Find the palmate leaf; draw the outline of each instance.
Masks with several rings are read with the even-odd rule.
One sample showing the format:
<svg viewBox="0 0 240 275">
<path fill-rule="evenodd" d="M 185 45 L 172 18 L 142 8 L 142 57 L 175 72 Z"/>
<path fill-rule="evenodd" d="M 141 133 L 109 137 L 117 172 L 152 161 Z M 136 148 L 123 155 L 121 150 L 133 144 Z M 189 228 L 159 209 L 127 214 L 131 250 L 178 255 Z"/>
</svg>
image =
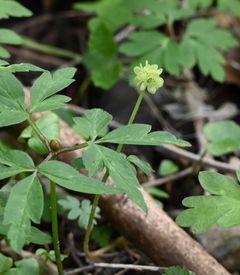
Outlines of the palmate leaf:
<svg viewBox="0 0 240 275">
<path fill-rule="evenodd" d="M 171 74 L 175 75 L 179 75 L 181 70 L 182 60 L 182 53 L 179 44 L 170 38 L 159 32 L 155 31 L 141 31 L 132 33 L 128 36 L 129 41 L 122 44 L 119 49 L 121 53 L 127 54 L 125 55 L 139 58 L 133 64 L 139 63 L 143 63 L 148 59 L 149 63 L 156 64 Z"/>
<path fill-rule="evenodd" d="M 79 173 L 79 172 L 69 165 L 60 161 L 56 161 L 52 160 L 41 164 L 38 167 L 39 172 L 57 184 L 67 189 L 74 191 L 91 194 L 113 194 L 121 192 L 121 190 L 111 186 L 106 185 L 102 182 L 96 179 L 91 178 L 83 175 Z"/>
<path fill-rule="evenodd" d="M 0 150 L 0 180 L 16 175 L 23 172 L 29 172 L 34 171 L 35 167 L 33 162 L 29 155 L 24 152 L 17 150 L 10 150 L 4 149 L 6 150 Z"/>
<path fill-rule="evenodd" d="M 84 55 L 83 60 L 90 72 L 94 85 L 103 89 L 107 89 L 111 87 L 120 79 L 121 71 L 121 65 L 117 59 L 117 46 L 113 36 L 111 32 L 101 21 L 96 19 L 90 33 L 88 44 L 88 52 Z"/>
<path fill-rule="evenodd" d="M 11 73 L 7 72 L 1 72 L 0 75 L 0 127 L 2 127 L 10 125 L 19 123 L 27 119 L 28 115 L 26 111 L 24 92 L 20 82 Z"/>
<path fill-rule="evenodd" d="M 31 228 L 31 220 L 36 223 L 39 223 L 42 214 L 43 208 L 43 194 L 42 187 L 35 173 L 20 181 L 12 188 L 6 206 L 5 206 L 3 223 L 9 227 L 7 234 L 11 247 L 16 251 L 19 252 L 22 248 L 26 242 L 27 238 L 30 234 Z"/>
<path fill-rule="evenodd" d="M 224 80 L 225 75 L 223 67 L 225 60 L 219 50 L 226 50 L 237 45 L 237 42 L 229 31 L 218 28 L 216 20 L 206 19 L 196 19 L 189 23 L 187 27 L 186 31 L 181 42 L 181 47 L 183 60 L 182 61 L 183 65 L 189 69 L 198 64 L 201 71 L 205 76 L 210 75 L 216 80 L 220 82 Z"/>
<path fill-rule="evenodd" d="M 194 196 L 186 198 L 182 201 L 184 206 L 188 207 L 188 209 L 183 211 L 177 218 L 176 222 L 181 226 L 186 227 L 192 227 L 193 233 L 197 234 L 205 232 L 214 225 L 217 225 L 221 227 L 231 227 L 240 224 L 240 186 L 234 181 L 228 177 L 215 172 L 205 172 L 207 171 L 199 173 L 199 179 L 200 183 L 204 190 L 211 194 L 208 196 Z"/>
<path fill-rule="evenodd" d="M 142 195 L 138 188 L 140 187 L 139 183 L 136 176 L 136 171 L 126 158 L 121 154 L 117 152 L 102 146 L 94 144 L 95 143 L 90 143 L 88 149 L 84 152 L 83 159 L 84 164 L 90 175 L 94 176 L 105 167 L 106 167 L 111 177 L 116 185 L 122 192 L 126 193 L 129 198 L 137 204 L 145 211 L 147 211 L 147 207 L 144 200 Z"/>
<path fill-rule="evenodd" d="M 0 13 L 0 19 L 6 19 L 10 17 L 28 17 L 32 15 L 32 12 L 26 8 L 16 1 L 12 1 L 0 0 L 0 8 L 1 6 Z"/>
<path fill-rule="evenodd" d="M 70 68 L 66 68 L 60 69 L 53 73 L 53 75 L 49 72 L 44 72 L 40 77 L 36 79 L 32 87 L 31 92 L 31 99 L 30 112 L 44 111 L 62 107 L 63 103 L 69 101 L 69 97 L 58 97 L 54 105 L 52 101 L 49 102 L 49 98 L 55 94 L 68 86 L 75 81 L 73 77 L 77 69 L 69 67 Z"/>
<path fill-rule="evenodd" d="M 108 125 L 112 119 L 112 116 L 107 112 L 101 109 L 96 108 L 94 109 L 88 110 L 85 112 L 83 117 L 76 117 L 73 119 L 75 123 L 75 125 L 74 129 L 82 136 L 86 139 L 87 139 L 91 138 L 91 140 L 95 140 L 97 136 L 103 136 L 107 131 Z"/>
<path fill-rule="evenodd" d="M 150 132 L 151 130 L 151 125 L 143 124 L 131 124 L 133 125 L 128 125 L 114 130 L 110 132 L 106 135 L 97 141 L 97 143 L 111 143 L 122 144 L 145 145 L 154 145 L 156 146 L 166 144 L 174 144 L 180 146 L 192 146 L 188 142 L 178 139 L 173 135 L 167 132 L 163 131 Z"/>
<path fill-rule="evenodd" d="M 204 128 L 204 133 L 209 141 L 208 146 L 208 152 L 216 156 L 220 156 L 222 155 L 240 150 L 240 126 L 233 121 L 227 120 L 225 121 L 211 122 L 206 124 Z"/>
</svg>

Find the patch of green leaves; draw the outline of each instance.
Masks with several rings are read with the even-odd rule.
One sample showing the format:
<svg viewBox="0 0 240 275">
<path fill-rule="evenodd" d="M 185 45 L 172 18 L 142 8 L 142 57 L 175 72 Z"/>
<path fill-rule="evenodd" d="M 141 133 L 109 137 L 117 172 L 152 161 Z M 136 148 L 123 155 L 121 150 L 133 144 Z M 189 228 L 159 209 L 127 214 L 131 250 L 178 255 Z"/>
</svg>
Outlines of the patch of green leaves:
<svg viewBox="0 0 240 275">
<path fill-rule="evenodd" d="M 162 33 L 155 31 L 140 31 L 131 33 L 128 37 L 129 41 L 122 44 L 119 49 L 121 53 L 131 57 L 137 57 L 138 59 L 133 63 L 144 63 L 147 59 L 149 63 L 156 64 L 163 69 L 171 74 L 175 75 L 179 75 L 181 69 L 182 59 L 182 55 L 179 44 L 167 36 Z"/>
<path fill-rule="evenodd" d="M 176 222 L 181 226 L 186 227 L 191 227 L 193 233 L 198 234 L 206 232 L 209 228 L 215 225 L 226 228 L 227 227 L 231 227 L 240 224 L 240 186 L 234 181 L 230 178 L 221 174 L 214 172 L 205 172 L 207 171 L 199 173 L 199 179 L 200 183 L 204 190 L 210 193 L 210 195 L 204 196 L 194 196 L 183 199 L 183 205 L 189 209 L 183 211 L 177 218 Z M 240 173 L 238 172 L 238 179 L 240 179 Z"/>
<path fill-rule="evenodd" d="M 211 122 L 206 124 L 204 128 L 204 133 L 209 141 L 208 146 L 208 152 L 215 156 L 219 156 L 240 150 L 240 128 L 238 124 L 237 124 L 233 121 L 226 120 L 226 121 Z"/>
<path fill-rule="evenodd" d="M 68 219 L 73 220 L 77 219 L 78 224 L 80 228 L 87 229 L 88 222 L 91 211 L 92 206 L 90 201 L 86 199 L 80 201 L 77 199 L 71 196 L 67 196 L 66 199 L 62 199 L 58 200 L 58 204 L 62 206 L 65 211 L 68 211 L 68 216 L 67 214 Z M 101 208 L 97 207 L 93 223 L 95 226 L 97 223 L 97 219 L 100 218 L 100 209 Z"/>
<path fill-rule="evenodd" d="M 44 72 L 40 77 L 36 79 L 31 89 L 31 98 L 30 111 L 31 113 L 36 112 L 42 112 L 48 110 L 52 110 L 62 108 L 65 103 L 71 100 L 70 98 L 62 95 L 54 95 L 57 93 L 67 87 L 74 82 L 73 77 L 77 69 L 74 68 L 64 68 L 58 70 L 52 74 L 49 72 Z"/>
<path fill-rule="evenodd" d="M 197 64 L 204 76 L 210 75 L 214 79 L 221 82 L 223 81 L 225 76 L 223 66 L 225 63 L 223 56 L 220 51 L 225 51 L 232 47 L 236 46 L 237 42 L 230 32 L 219 28 L 216 21 L 211 19 L 195 19 L 189 23 L 181 41 L 181 46 L 183 61 L 184 66 L 190 69 Z"/>
<path fill-rule="evenodd" d="M 83 60 L 85 64 L 89 70 L 93 81 L 95 86 L 99 87 L 103 89 L 107 89 L 111 87 L 120 79 L 121 73 L 121 65 L 117 59 L 117 46 L 113 36 L 110 30 L 100 21 L 96 21 L 94 25 L 91 30 L 89 39 L 88 44 L 88 51 L 84 54 Z"/>
</svg>

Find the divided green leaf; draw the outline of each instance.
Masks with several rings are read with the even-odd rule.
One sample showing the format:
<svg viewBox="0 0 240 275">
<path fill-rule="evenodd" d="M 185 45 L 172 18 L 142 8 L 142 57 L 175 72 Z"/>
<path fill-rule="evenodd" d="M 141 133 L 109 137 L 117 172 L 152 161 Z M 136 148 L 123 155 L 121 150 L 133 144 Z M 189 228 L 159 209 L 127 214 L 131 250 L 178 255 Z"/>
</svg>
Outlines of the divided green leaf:
<svg viewBox="0 0 240 275">
<path fill-rule="evenodd" d="M 133 125 L 128 125 L 114 130 L 110 132 L 106 135 L 97 141 L 97 143 L 113 143 L 122 144 L 145 145 L 154 145 L 156 146 L 166 144 L 172 144 L 180 146 L 192 146 L 188 142 L 178 139 L 173 135 L 167 132 L 163 131 L 150 132 L 151 130 L 151 125 L 143 124 L 131 124 Z"/>
<path fill-rule="evenodd" d="M 67 87 L 74 82 L 73 77 L 77 69 L 69 67 L 69 68 L 58 69 L 52 76 L 50 72 L 44 72 L 40 77 L 36 79 L 31 89 L 31 99 L 30 112 L 37 112 L 56 109 L 63 107 L 64 103 L 68 102 L 71 98 L 64 96 L 60 95 L 53 97 L 52 96 L 63 89 Z"/>
<path fill-rule="evenodd" d="M 217 27 L 217 21 L 210 19 L 195 19 L 189 23 L 181 41 L 182 60 L 182 64 L 186 67 L 190 69 L 197 64 L 204 76 L 210 75 L 216 80 L 222 82 L 225 76 L 223 65 L 225 64 L 225 60 L 223 56 L 220 51 L 225 51 L 232 47 L 236 46 L 237 42 L 230 32 L 226 30 L 221 29 Z"/>
<path fill-rule="evenodd" d="M 128 161 L 129 161 L 139 168 L 141 170 L 148 176 L 150 176 L 152 174 L 153 170 L 150 164 L 149 163 L 138 158 L 138 157 L 134 155 L 130 155 L 127 157 Z"/>
<path fill-rule="evenodd" d="M 206 124 L 204 128 L 204 133 L 209 141 L 208 146 L 208 150 L 212 155 L 219 156 L 240 150 L 240 128 L 238 124 L 237 124 L 233 121 L 226 120 L 226 121 L 211 122 Z"/>
<path fill-rule="evenodd" d="M 102 136 L 106 134 L 108 129 L 108 126 L 111 120 L 112 120 L 112 116 L 104 110 L 95 108 L 97 109 L 92 109 L 85 112 L 83 117 L 76 117 L 73 119 L 75 123 L 75 127 L 74 128 L 80 135 L 86 139 L 92 138 L 91 139 L 91 140 L 95 140 L 98 136 Z"/>
<path fill-rule="evenodd" d="M 33 162 L 29 155 L 24 152 L 18 150 L 2 149 L 4 150 L 0 150 L 0 180 L 16 175 L 23 172 L 29 172 L 34 171 L 35 167 Z"/>
<path fill-rule="evenodd" d="M 28 115 L 26 111 L 25 98 L 23 89 L 20 83 L 15 76 L 8 72 L 1 72 L 0 75 L 0 127 L 3 127 L 19 123 L 27 119 Z"/>
<path fill-rule="evenodd" d="M 182 54 L 181 49 L 179 44 L 170 38 L 163 34 L 159 32 L 155 31 L 140 31 L 131 33 L 128 37 L 129 41 L 122 44 L 119 48 L 120 52 L 132 57 L 139 57 L 134 63 L 145 63 L 145 59 L 149 61 L 149 63 L 156 64 L 171 74 L 175 75 L 179 75 L 180 73 L 182 62 Z"/>
<path fill-rule="evenodd" d="M 56 160 L 52 160 L 44 163 L 41 163 L 38 167 L 39 172 L 57 184 L 67 189 L 83 193 L 94 194 L 113 194 L 121 192 L 121 190 L 111 186 L 106 185 L 102 182 L 96 179 L 91 178 L 83 175 L 79 173 L 79 172 L 69 165 L 65 163 Z"/>
<path fill-rule="evenodd" d="M 9 227 L 7 234 L 11 247 L 16 251 L 19 252 L 25 244 L 29 235 L 31 231 L 31 221 L 39 224 L 43 209 L 43 193 L 41 184 L 36 176 L 36 172 L 20 181 L 12 188 L 6 206 L 5 206 L 3 223 Z"/>
<path fill-rule="evenodd" d="M 136 176 L 136 171 L 124 155 L 105 147 L 91 143 L 90 142 L 88 149 L 84 152 L 83 159 L 84 164 L 90 175 L 95 176 L 97 172 L 101 171 L 105 166 L 108 171 L 110 176 L 113 180 L 116 185 L 122 192 L 126 193 L 129 198 L 137 204 L 145 211 L 147 211 L 147 207 L 144 200 L 142 195 L 139 189 L 140 185 Z"/>
<path fill-rule="evenodd" d="M 107 89 L 111 87 L 120 79 L 121 71 L 121 65 L 117 59 L 117 47 L 113 36 L 111 32 L 101 21 L 97 21 L 91 31 L 90 36 L 88 43 L 88 52 L 84 56 L 83 60 L 85 64 L 89 70 L 91 74 L 92 79 L 95 85 L 95 86 L 99 87 L 103 89 Z"/>
<path fill-rule="evenodd" d="M 227 227 L 231 227 L 240 224 L 240 186 L 234 181 L 230 178 L 221 174 L 214 172 L 210 172 L 204 171 L 199 174 L 199 179 L 200 183 L 204 190 L 210 193 L 210 195 L 204 196 L 194 196 L 183 199 L 183 205 L 189 209 L 183 211 L 177 218 L 176 222 L 181 226 L 186 227 L 192 227 L 192 232 L 196 234 L 205 233 L 211 226 L 216 225 L 226 228 Z"/>
</svg>

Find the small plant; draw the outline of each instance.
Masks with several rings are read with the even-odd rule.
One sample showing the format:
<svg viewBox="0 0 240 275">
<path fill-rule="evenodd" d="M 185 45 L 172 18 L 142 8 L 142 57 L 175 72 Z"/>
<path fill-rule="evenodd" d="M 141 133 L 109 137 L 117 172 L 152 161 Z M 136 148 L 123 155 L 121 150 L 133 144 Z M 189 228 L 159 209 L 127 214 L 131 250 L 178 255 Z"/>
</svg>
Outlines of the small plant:
<svg viewBox="0 0 240 275">
<path fill-rule="evenodd" d="M 185 1 L 175 0 L 131 0 L 133 1 L 119 0 L 114 1 L 108 0 L 102 0 L 89 3 L 75 3 L 73 8 L 83 11 L 96 13 L 88 23 L 90 34 L 88 44 L 88 50 L 84 55 L 83 61 L 91 73 L 91 78 L 95 85 L 104 89 L 108 89 L 121 78 L 124 66 L 128 65 L 130 77 L 132 79 L 131 69 L 137 64 L 142 63 L 146 60 L 157 65 L 162 68 L 171 75 L 179 76 L 184 69 L 191 69 L 198 67 L 203 75 L 212 77 L 216 81 L 223 82 L 225 77 L 224 66 L 226 62 L 223 53 L 227 51 L 238 44 L 237 40 L 233 36 L 230 31 L 219 26 L 217 20 L 212 18 L 211 10 L 214 9 L 221 13 L 229 13 L 237 17 L 240 17 L 240 4 L 238 0 L 221 0 L 217 1 L 209 0 L 189 0 Z M 179 22 L 181 22 L 181 32 L 177 27 Z M 127 63 L 125 58 L 120 58 L 124 55 L 128 59 Z M 121 32 L 123 28 L 126 32 Z"/>
<path fill-rule="evenodd" d="M 49 180 L 50 189 L 51 216 L 54 251 L 59 274 L 63 274 L 58 235 L 56 190 L 56 184 L 69 190 L 96 195 L 88 223 L 84 217 L 89 215 L 89 202 L 85 200 L 81 204 L 81 208 L 74 206 L 68 214 L 73 218 L 79 217 L 80 224 L 87 228 L 84 244 L 85 254 L 90 255 L 88 244 L 91 231 L 93 227 L 95 214 L 100 194 L 109 194 L 124 193 L 147 213 L 147 207 L 140 191 L 135 169 L 131 162 L 149 173 L 149 167 L 134 156 L 129 158 L 121 152 L 124 144 L 149 145 L 175 144 L 179 146 L 189 146 L 189 143 L 178 139 L 170 133 L 158 131 L 151 133 L 151 126 L 144 124 L 132 124 L 142 100 L 146 89 L 154 93 L 163 83 L 159 76 L 161 72 L 156 65 L 147 64 L 135 69 L 137 80 L 141 88 L 140 94 L 127 126 L 108 132 L 107 128 L 112 118 L 110 114 L 100 109 L 87 110 L 83 117 L 74 117 L 74 128 L 86 139 L 84 143 L 70 147 L 62 147 L 58 140 L 59 134 L 58 118 L 53 114 L 47 114 L 43 117 L 35 121 L 32 116 L 36 112 L 53 110 L 62 107 L 64 103 L 70 101 L 68 97 L 56 94 L 72 83 L 75 72 L 75 68 L 68 68 L 60 69 L 53 73 L 39 69 L 42 73 L 34 82 L 31 90 L 29 107 L 26 105 L 24 92 L 20 82 L 9 70 L 9 66 L 4 67 L 0 75 L 0 86 L 1 108 L 0 115 L 1 127 L 17 124 L 26 121 L 30 125 L 20 134 L 20 139 L 26 139 L 30 149 L 41 155 L 48 155 L 42 162 L 35 164 L 30 155 L 22 151 L 10 149 L 0 149 L 0 162 L 1 166 L 0 175 L 1 180 L 14 176 L 18 180 L 9 192 L 1 191 L 2 196 L 1 205 L 1 228 L 5 228 L 4 234 L 6 239 L 15 251 L 19 252 L 25 244 L 32 242 L 49 241 L 42 232 L 32 225 L 40 223 L 44 205 L 42 182 L 43 177 Z M 85 176 L 69 165 L 57 159 L 60 154 L 85 148 L 82 159 L 83 166 L 89 171 L 89 176 Z M 118 144 L 117 150 L 115 151 L 104 146 L 109 143 Z M 102 171 L 106 171 L 103 180 L 97 180 L 95 176 Z M 109 175 L 113 179 L 114 185 L 105 184 Z M 60 201 L 65 207 L 68 201 Z M 18 205 L 17 211 L 13 205 Z"/>
</svg>

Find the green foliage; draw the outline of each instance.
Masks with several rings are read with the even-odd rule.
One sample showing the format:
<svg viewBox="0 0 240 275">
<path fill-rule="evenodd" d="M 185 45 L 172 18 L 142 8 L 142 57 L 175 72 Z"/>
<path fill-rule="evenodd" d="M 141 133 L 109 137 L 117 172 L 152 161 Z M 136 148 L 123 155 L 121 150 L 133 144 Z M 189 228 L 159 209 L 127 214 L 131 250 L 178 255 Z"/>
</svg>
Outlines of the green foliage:
<svg viewBox="0 0 240 275">
<path fill-rule="evenodd" d="M 225 30 L 217 25 L 215 20 L 202 18 L 198 19 L 192 19 L 199 9 L 203 11 L 213 6 L 213 0 L 198 0 L 186 1 L 184 6 L 180 0 L 134 0 L 130 1 L 120 0 L 115 1 L 107 0 L 101 0 L 96 2 L 86 3 L 78 3 L 74 5 L 75 8 L 83 11 L 96 13 L 96 16 L 91 19 L 89 24 L 90 36 L 88 44 L 88 52 L 85 56 L 84 61 L 87 66 L 90 70 L 92 79 L 95 85 L 105 89 L 111 88 L 120 77 L 120 64 L 117 60 L 117 49 L 114 40 L 114 34 L 126 26 L 133 25 L 137 27 L 137 31 L 130 33 L 127 41 L 120 45 L 119 52 L 124 54 L 133 60 L 131 67 L 140 63 L 144 63 L 146 59 L 151 63 L 156 63 L 167 72 L 172 75 L 178 76 L 184 68 L 191 69 L 197 65 L 204 76 L 211 76 L 215 81 L 223 82 L 225 75 L 223 67 L 225 63 L 223 52 L 228 50 L 238 44 L 229 30 Z M 238 0 L 217 0 L 217 8 L 221 11 L 234 13 L 236 16 L 240 16 L 240 4 Z M 181 20 L 186 28 L 179 34 L 176 32 L 174 22 Z M 155 28 L 165 25 L 165 29 L 160 31 Z"/>
<path fill-rule="evenodd" d="M 37 66 L 31 64 L 25 63 L 22 63 L 18 64 L 7 65 L 6 63 L 4 66 L 0 66 L 0 72 L 3 71 L 12 72 L 10 73 L 23 72 L 30 72 L 28 71 L 37 72 L 41 72 L 45 71 L 45 70 Z"/>
<path fill-rule="evenodd" d="M 66 199 L 62 199 L 58 200 L 58 204 L 62 206 L 65 211 L 69 211 L 67 217 L 68 215 L 68 219 L 73 220 L 77 219 L 78 224 L 80 228 L 87 229 L 88 222 L 92 206 L 90 201 L 86 199 L 82 200 L 81 202 L 77 199 L 71 196 L 67 196 Z M 96 211 L 93 224 L 96 225 L 97 223 L 97 219 L 100 218 L 100 209 L 98 206 Z"/>
<path fill-rule="evenodd" d="M 16 1 L 12 1 L 0 0 L 0 4 L 1 8 L 0 13 L 0 19 L 7 19 L 10 17 L 28 17 L 32 15 L 32 12 L 17 2 Z"/>
<path fill-rule="evenodd" d="M 46 249 L 40 248 L 35 251 L 37 252 L 35 252 L 37 256 L 41 256 L 47 258 L 45 259 L 50 260 L 54 262 L 56 261 L 56 259 L 55 255 L 54 250 L 47 251 Z M 63 261 L 66 257 L 67 259 L 67 256 L 63 254 L 61 254 L 61 261 Z"/>
<path fill-rule="evenodd" d="M 85 112 L 83 117 L 76 117 L 73 119 L 75 123 L 75 129 L 80 135 L 86 139 L 88 139 L 95 140 L 98 136 L 102 136 L 106 134 L 108 130 L 108 126 L 111 120 L 112 120 L 112 116 L 108 113 L 105 111 L 101 109 L 90 109 L 92 110 L 88 110 Z"/>
<path fill-rule="evenodd" d="M 18 150 L 14 150 L 2 149 L 4 150 L 0 150 L 0 165 L 1 169 L 0 170 L 0 180 L 16 175 L 23 172 L 29 172 L 34 171 L 34 164 L 31 158 L 24 152 Z"/>
<path fill-rule="evenodd" d="M 111 228 L 107 226 L 101 226 L 97 225 L 93 228 L 91 238 L 99 245 L 102 247 L 109 245 L 111 241 L 112 233 L 113 233 Z"/>
<path fill-rule="evenodd" d="M 127 158 L 127 160 L 134 164 L 136 166 L 141 170 L 148 176 L 150 176 L 152 174 L 153 170 L 150 164 L 149 163 L 138 158 L 137 156 L 133 155 L 129 155 Z"/>
<path fill-rule="evenodd" d="M 30 233 L 31 227 L 31 220 L 36 223 L 40 223 L 40 219 L 42 214 L 43 208 L 43 193 L 41 185 L 35 173 L 25 178 L 17 183 L 12 189 L 5 207 L 3 223 L 9 226 L 9 229 L 7 233 L 7 236 L 10 242 L 11 246 L 15 251 L 20 252 L 21 249 L 26 242 L 27 237 Z M 16 212 L 16 205 L 18 210 Z"/>
<path fill-rule="evenodd" d="M 24 275 L 28 274 L 35 275 L 39 275 L 40 270 L 39 267 L 37 260 L 33 258 L 31 258 L 20 260 L 15 262 L 15 267 L 13 267 L 13 262 L 11 258 L 9 257 L 7 257 L 1 253 L 0 254 L 0 273 L 6 275 L 16 275 L 14 274 L 20 275 Z"/>
<path fill-rule="evenodd" d="M 105 166 L 108 170 L 109 174 L 118 188 L 120 190 L 128 195 L 128 197 L 141 207 L 144 211 L 148 211 L 146 205 L 142 195 L 138 188 L 140 187 L 139 183 L 136 177 L 136 171 L 129 162 L 124 155 L 120 154 L 117 152 L 102 146 L 90 143 L 88 149 L 84 152 L 83 159 L 84 164 L 86 168 L 93 177 L 96 173 L 101 171 Z"/>
<path fill-rule="evenodd" d="M 119 192 L 119 189 L 106 185 L 100 181 L 90 177 L 85 176 L 81 174 L 71 166 L 65 163 L 54 160 L 49 161 L 41 163 L 38 167 L 38 171 L 52 181 L 65 188 L 70 190 L 79 192 L 83 193 L 96 194 L 113 194 Z"/>
<path fill-rule="evenodd" d="M 194 273 L 184 268 L 176 267 L 170 267 L 162 274 L 165 275 L 194 275 Z"/>
<path fill-rule="evenodd" d="M 219 28 L 216 21 L 211 19 L 198 19 L 191 21 L 188 25 L 182 40 L 181 42 L 181 46 L 183 58 L 183 65 L 189 68 L 193 68 L 197 63 L 203 75 L 211 75 L 215 80 L 220 81 L 224 81 L 224 74 L 223 65 L 225 64 L 225 60 L 219 50 L 223 51 L 228 49 L 237 45 L 237 41 L 233 37 L 230 32 Z"/>
<path fill-rule="evenodd" d="M 73 77 L 77 69 L 73 68 L 64 68 L 57 70 L 52 76 L 50 72 L 44 72 L 40 77 L 36 79 L 32 87 L 31 92 L 31 100 L 30 111 L 31 113 L 36 112 L 42 112 L 48 110 L 52 110 L 62 108 L 65 103 L 71 100 L 70 98 L 62 95 L 54 95 L 74 82 Z"/>
<path fill-rule="evenodd" d="M 167 132 L 163 131 L 150 132 L 151 130 L 151 125 L 143 124 L 131 124 L 133 125 L 128 125 L 114 130 L 110 132 L 106 135 L 97 141 L 97 143 L 110 143 L 125 144 L 144 145 L 148 145 L 157 146 L 165 144 L 174 144 L 180 146 L 192 146 L 188 142 L 178 139 L 173 135 Z"/>
<path fill-rule="evenodd" d="M 131 57 L 137 57 L 138 59 L 133 63 L 143 63 L 146 59 L 151 63 L 155 63 L 171 74 L 175 75 L 179 75 L 181 67 L 182 59 L 182 55 L 179 44 L 167 36 L 162 33 L 155 31 L 139 31 L 131 33 L 128 37 L 129 41 L 122 44 L 120 48 L 120 52 L 125 54 Z"/>
<path fill-rule="evenodd" d="M 165 191 L 158 189 L 160 188 L 154 187 L 146 187 L 145 190 L 150 194 L 156 197 L 157 198 L 161 199 L 165 199 L 169 198 L 168 192 L 167 194 Z"/>
<path fill-rule="evenodd" d="M 13 263 L 13 262 L 12 258 L 6 256 L 1 253 L 0 254 L 0 274 L 4 274 L 6 272 L 12 267 Z"/>
<path fill-rule="evenodd" d="M 111 33 L 107 27 L 101 22 L 97 21 L 91 31 L 88 43 L 88 52 L 84 56 L 83 60 L 85 64 L 90 71 L 92 79 L 95 85 L 96 86 L 105 89 L 112 87 L 120 78 L 121 74 L 121 65 L 117 59 L 117 46 Z"/>
<path fill-rule="evenodd" d="M 229 153 L 237 151 L 240 149 L 240 128 L 238 124 L 237 124 L 233 121 L 226 120 L 226 121 L 211 122 L 206 124 L 204 128 L 204 133 L 209 141 L 208 146 L 208 152 L 215 156 L 220 156 Z"/>
<path fill-rule="evenodd" d="M 26 111 L 25 99 L 24 94 L 22 87 L 20 83 L 11 73 L 5 72 L 1 72 L 0 77 L 0 108 L 1 106 L 0 115 L 0 127 L 2 127 L 19 123 L 27 119 L 28 115 Z"/>
<path fill-rule="evenodd" d="M 174 174 L 179 171 L 179 167 L 172 161 L 167 159 L 162 161 L 161 161 L 158 171 L 159 175 L 162 176 L 168 176 Z"/>
<path fill-rule="evenodd" d="M 27 17 L 32 15 L 31 11 L 27 9 L 17 2 L 16 1 L 12 1 L 0 0 L 0 8 L 1 6 L 0 15 L 0 19 L 8 19 L 10 16 L 15 17 Z M 9 58 L 10 54 L 5 48 L 1 47 L 1 44 L 5 44 L 16 45 L 22 44 L 23 41 L 21 37 L 14 32 L 10 30 L 2 28 L 0 28 L 0 58 Z M 0 65 L 6 64 L 8 63 L 6 63 L 0 59 Z"/>
<path fill-rule="evenodd" d="M 49 113 L 41 117 L 37 120 L 35 122 L 37 126 L 44 135 L 48 140 L 57 139 L 57 141 L 60 137 L 60 130 L 59 119 L 57 115 L 53 113 Z M 34 151 L 39 154 L 47 154 L 48 150 L 30 126 L 28 126 L 28 127 L 24 129 L 19 138 L 20 140 L 25 139 L 29 140 L 28 141 L 28 146 Z"/>
<path fill-rule="evenodd" d="M 182 201 L 184 206 L 188 207 L 188 209 L 183 211 L 177 218 L 177 223 L 184 227 L 192 227 L 193 233 L 199 234 L 207 231 L 211 226 L 216 225 L 223 227 L 231 227 L 240 224 L 240 186 L 234 181 L 228 177 L 214 172 L 205 172 L 207 171 L 199 173 L 199 179 L 200 183 L 204 190 L 211 194 L 208 196 L 194 196 L 186 198 Z M 238 179 L 240 174 L 238 173 Z"/>
</svg>

